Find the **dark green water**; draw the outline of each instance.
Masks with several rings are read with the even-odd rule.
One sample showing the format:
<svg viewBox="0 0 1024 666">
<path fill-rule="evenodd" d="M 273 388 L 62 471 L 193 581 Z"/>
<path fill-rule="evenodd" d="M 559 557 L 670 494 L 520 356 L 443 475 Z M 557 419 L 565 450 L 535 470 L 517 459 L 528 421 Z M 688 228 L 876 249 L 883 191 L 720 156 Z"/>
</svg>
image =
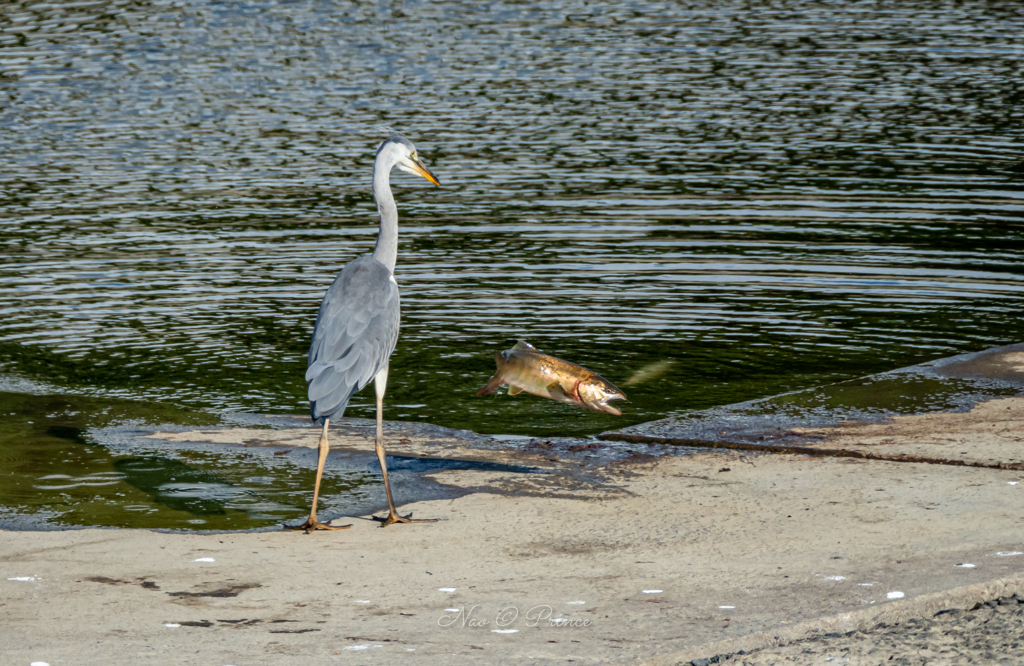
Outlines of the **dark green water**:
<svg viewBox="0 0 1024 666">
<path fill-rule="evenodd" d="M 210 425 L 218 419 L 165 406 L 76 396 L 38 396 L 0 392 L 0 462 L 0 526 L 24 528 L 36 525 L 138 527 L 166 529 L 215 530 L 250 529 L 276 524 L 309 511 L 311 481 L 308 465 L 268 452 L 191 450 L 185 447 L 177 450 L 119 446 L 94 432 L 102 424 L 160 421 L 191 425 Z M 326 496 L 346 496 L 350 503 L 365 498 L 365 486 L 373 476 L 366 470 L 345 470 L 325 475 Z M 329 514 L 337 502 L 327 501 Z"/>
<path fill-rule="evenodd" d="M 1024 63 L 1024 10 L 1016 3 L 700 3 L 523 4 L 270 2 L 172 3 L 102 1 L 70 4 L 7 3 L 0 12 L 0 366 L 1 375 L 34 393 L 86 394 L 96 410 L 114 399 L 132 401 L 154 423 L 165 410 L 290 413 L 305 412 L 304 357 L 320 297 L 343 263 L 371 250 L 376 230 L 369 175 L 380 122 L 404 130 L 445 186 L 436 189 L 402 174 L 393 178 L 402 224 L 397 277 L 402 292 L 403 328 L 389 378 L 387 416 L 493 433 L 588 434 L 697 409 L 818 385 L 1020 340 L 1024 295 L 1024 120 L 1020 72 Z M 620 383 L 651 362 L 672 361 L 664 375 L 626 388 L 630 399 L 619 419 L 527 396 L 474 396 L 493 369 L 493 354 L 519 337 Z M 14 429 L 0 446 L 21 451 L 39 433 Z M 371 416 L 372 394 L 355 397 L 348 415 Z"/>
</svg>

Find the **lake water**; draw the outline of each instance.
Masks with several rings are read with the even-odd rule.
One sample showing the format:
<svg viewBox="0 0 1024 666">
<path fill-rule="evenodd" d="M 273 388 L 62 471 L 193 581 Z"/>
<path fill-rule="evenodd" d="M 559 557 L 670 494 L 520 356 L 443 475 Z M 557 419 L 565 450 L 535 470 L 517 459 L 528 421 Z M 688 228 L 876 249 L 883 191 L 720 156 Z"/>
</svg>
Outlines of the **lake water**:
<svg viewBox="0 0 1024 666">
<path fill-rule="evenodd" d="M 680 412 L 747 400 L 1021 340 L 1024 305 L 1024 9 L 1015 3 L 771 3 L 517 3 L 125 2 L 11 3 L 0 9 L 0 151 L 0 385 L 21 394 L 88 395 L 90 408 L 62 427 L 101 427 L 125 409 L 103 410 L 104 400 L 128 401 L 135 419 L 157 421 L 170 411 L 305 413 L 305 356 L 319 301 L 341 265 L 371 250 L 377 228 L 369 177 L 380 123 L 405 131 L 444 187 L 395 172 L 402 235 L 396 274 L 402 292 L 403 326 L 389 380 L 386 416 L 498 434 L 591 434 Z M 519 338 L 620 383 L 654 362 L 664 373 L 629 387 L 621 418 L 527 396 L 475 396 L 494 368 L 493 355 Z M 12 418 L 48 419 L 39 403 L 11 396 Z M 369 390 L 353 398 L 348 416 L 371 417 L 374 397 Z M 7 457 L 24 461 L 31 438 L 8 436 Z"/>
</svg>

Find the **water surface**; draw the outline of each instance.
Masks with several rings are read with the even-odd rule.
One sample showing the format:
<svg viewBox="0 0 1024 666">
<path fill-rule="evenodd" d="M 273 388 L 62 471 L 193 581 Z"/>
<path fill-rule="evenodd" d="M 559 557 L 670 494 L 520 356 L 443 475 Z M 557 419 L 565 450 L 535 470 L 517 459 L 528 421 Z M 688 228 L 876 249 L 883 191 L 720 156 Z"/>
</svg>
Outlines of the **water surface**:
<svg viewBox="0 0 1024 666">
<path fill-rule="evenodd" d="M 141 0 L 42 4 L 30 0 L 5 4 L 0 20 L 0 374 L 61 392 L 219 412 L 305 412 L 304 356 L 320 298 L 342 264 L 372 249 L 376 227 L 369 180 L 378 123 L 406 131 L 444 187 L 395 173 L 402 239 L 396 274 L 402 292 L 403 328 L 390 373 L 387 416 L 491 433 L 591 434 L 676 413 L 767 396 L 1017 341 L 1024 307 L 1024 123 L 1020 72 L 1024 63 L 1024 10 L 1015 3 L 766 3 L 538 3 L 149 2 Z M 674 361 L 663 375 L 632 386 L 621 418 L 525 396 L 474 396 L 493 370 L 493 354 L 520 338 L 620 383 L 651 362 Z M 370 417 L 374 400 L 369 392 L 355 396 L 348 414 Z"/>
</svg>

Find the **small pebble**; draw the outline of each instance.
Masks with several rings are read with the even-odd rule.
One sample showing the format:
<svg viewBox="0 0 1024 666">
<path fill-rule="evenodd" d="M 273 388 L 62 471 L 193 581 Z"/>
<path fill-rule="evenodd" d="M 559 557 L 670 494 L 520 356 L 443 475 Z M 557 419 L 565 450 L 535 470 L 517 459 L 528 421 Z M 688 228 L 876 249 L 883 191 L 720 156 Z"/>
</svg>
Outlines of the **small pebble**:
<svg viewBox="0 0 1024 666">
<path fill-rule="evenodd" d="M 652 589 L 648 590 L 641 591 L 645 594 L 655 594 L 662 593 L 662 590 L 658 589 Z"/>
<path fill-rule="evenodd" d="M 215 558 L 206 557 L 202 557 L 204 558 L 198 558 L 193 561 L 195 562 L 215 562 Z"/>
<path fill-rule="evenodd" d="M 905 596 L 902 591 L 892 591 L 887 594 L 887 599 L 899 599 Z"/>
<path fill-rule="evenodd" d="M 439 588 L 439 591 L 448 593 L 456 591 L 456 588 L 449 588 L 445 587 L 443 588 Z"/>
</svg>

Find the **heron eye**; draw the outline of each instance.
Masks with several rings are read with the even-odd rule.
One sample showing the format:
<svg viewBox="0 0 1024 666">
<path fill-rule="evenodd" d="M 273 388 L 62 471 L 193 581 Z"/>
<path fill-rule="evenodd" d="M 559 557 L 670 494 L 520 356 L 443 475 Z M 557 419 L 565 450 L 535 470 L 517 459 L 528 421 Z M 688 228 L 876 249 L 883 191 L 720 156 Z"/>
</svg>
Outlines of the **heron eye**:
<svg viewBox="0 0 1024 666">
<path fill-rule="evenodd" d="M 418 159 L 416 151 L 413 151 L 410 156 L 412 158 L 410 159 L 416 160 Z"/>
</svg>

